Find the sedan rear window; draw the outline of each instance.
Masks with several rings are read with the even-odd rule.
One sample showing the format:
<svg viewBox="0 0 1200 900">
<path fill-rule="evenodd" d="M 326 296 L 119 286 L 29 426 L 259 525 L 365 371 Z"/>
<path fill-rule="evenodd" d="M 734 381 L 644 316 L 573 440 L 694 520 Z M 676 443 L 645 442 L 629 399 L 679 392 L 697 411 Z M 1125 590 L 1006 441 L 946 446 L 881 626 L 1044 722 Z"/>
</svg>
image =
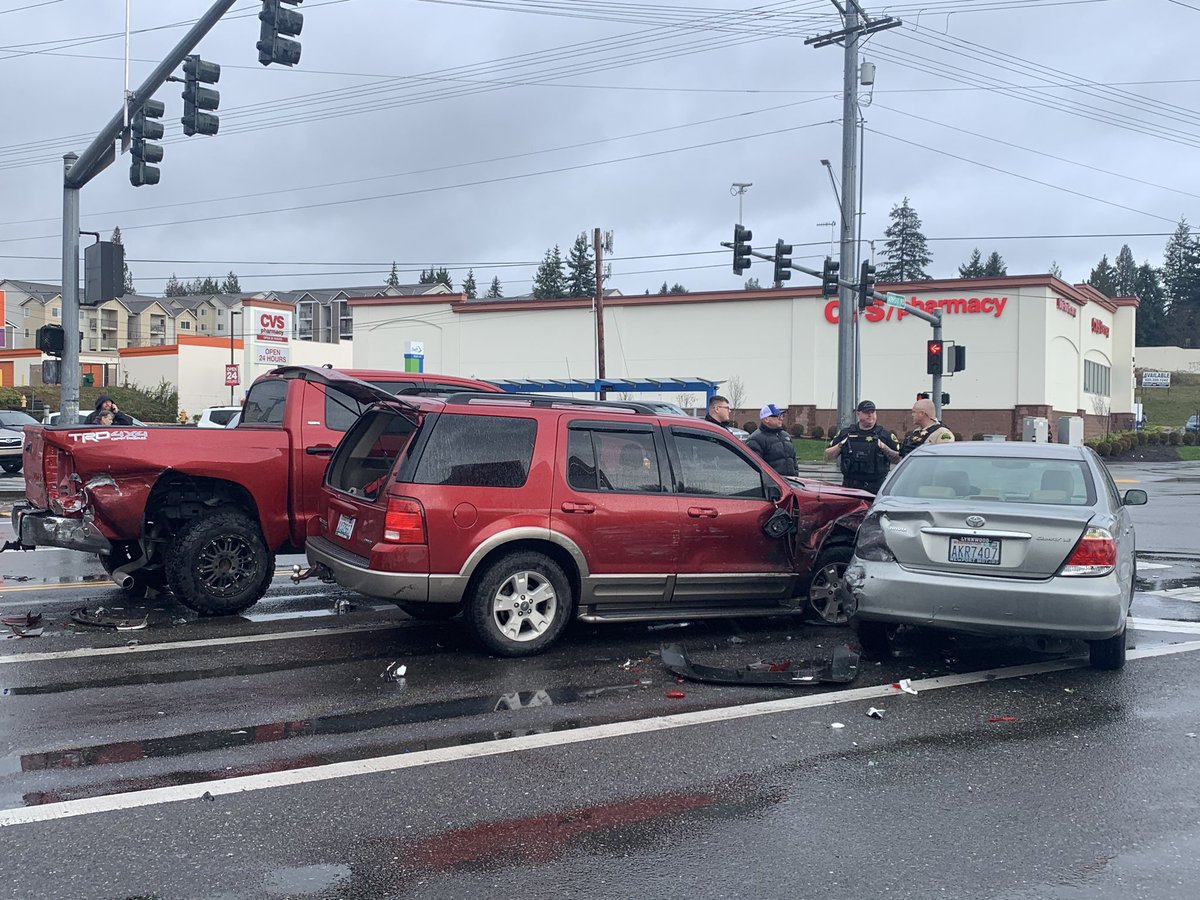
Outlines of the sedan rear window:
<svg viewBox="0 0 1200 900">
<path fill-rule="evenodd" d="M 1095 485 L 1083 461 L 1055 459 L 1031 459 L 1004 457 L 968 457 L 939 454 L 912 457 L 901 466 L 882 491 L 883 495 L 929 499 L 952 499 L 961 498 L 1004 502 L 1078 506 L 1090 506 L 1096 503 Z"/>
</svg>

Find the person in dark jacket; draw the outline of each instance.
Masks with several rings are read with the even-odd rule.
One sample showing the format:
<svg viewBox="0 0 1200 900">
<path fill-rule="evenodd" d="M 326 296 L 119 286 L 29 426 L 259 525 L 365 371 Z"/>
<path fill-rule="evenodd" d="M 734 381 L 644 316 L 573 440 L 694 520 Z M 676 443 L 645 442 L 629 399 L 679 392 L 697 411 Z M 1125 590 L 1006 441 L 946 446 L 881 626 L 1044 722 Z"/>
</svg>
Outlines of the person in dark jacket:
<svg viewBox="0 0 1200 900">
<path fill-rule="evenodd" d="M 707 411 L 704 420 L 727 429 L 732 428 L 730 402 L 725 396 L 715 395 L 708 402 Z"/>
<path fill-rule="evenodd" d="M 126 414 L 121 412 L 112 397 L 107 395 L 101 395 L 98 399 L 94 410 L 83 422 L 87 425 L 96 425 L 107 424 L 103 418 L 106 413 L 111 414 L 112 418 L 111 424 L 119 426 L 131 426 L 133 422 L 132 418 Z"/>
<path fill-rule="evenodd" d="M 791 436 L 783 426 L 782 409 L 773 404 L 768 404 L 760 410 L 760 427 L 746 440 L 746 444 L 780 475 L 793 476 L 798 474 L 796 452 Z"/>
<path fill-rule="evenodd" d="M 898 462 L 901 454 L 899 442 L 895 434 L 877 423 L 877 409 L 875 403 L 869 400 L 862 400 L 856 407 L 857 426 L 841 429 L 831 440 L 823 454 L 826 460 L 838 459 L 843 475 L 843 486 L 865 490 L 871 493 L 878 493 L 892 463 Z"/>
</svg>

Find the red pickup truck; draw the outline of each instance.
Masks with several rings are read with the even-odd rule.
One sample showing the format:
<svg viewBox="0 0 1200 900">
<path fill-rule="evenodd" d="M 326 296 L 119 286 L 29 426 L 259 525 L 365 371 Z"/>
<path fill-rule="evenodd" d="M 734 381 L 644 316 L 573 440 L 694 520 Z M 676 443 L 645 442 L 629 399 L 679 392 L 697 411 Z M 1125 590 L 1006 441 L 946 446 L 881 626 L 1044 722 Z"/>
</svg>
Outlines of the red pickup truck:
<svg viewBox="0 0 1200 900">
<path fill-rule="evenodd" d="M 132 594 L 167 585 L 183 605 L 206 615 L 236 614 L 252 606 L 268 590 L 277 552 L 300 552 L 321 500 L 321 489 L 328 461 L 342 435 L 357 420 L 364 405 L 353 397 L 364 380 L 397 395 L 443 396 L 464 391 L 501 391 L 497 386 L 471 379 L 418 373 L 358 370 L 339 372 L 305 366 L 285 366 L 260 377 L 250 387 L 237 428 L 208 430 L 178 427 L 25 426 L 26 501 L 15 506 L 11 516 L 17 547 L 51 546 L 95 553 L 116 584 Z"/>
</svg>

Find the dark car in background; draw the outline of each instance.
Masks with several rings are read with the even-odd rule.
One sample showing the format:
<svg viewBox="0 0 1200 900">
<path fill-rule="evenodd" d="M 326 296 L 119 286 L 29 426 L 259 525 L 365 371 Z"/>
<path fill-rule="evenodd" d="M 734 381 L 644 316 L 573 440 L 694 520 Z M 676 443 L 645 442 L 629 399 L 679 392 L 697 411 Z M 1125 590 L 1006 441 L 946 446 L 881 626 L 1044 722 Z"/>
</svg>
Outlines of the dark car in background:
<svg viewBox="0 0 1200 900">
<path fill-rule="evenodd" d="M 0 466 L 6 474 L 16 474 L 21 470 L 23 461 L 24 436 L 23 431 L 25 425 L 39 425 L 36 419 L 19 410 L 0 410 Z"/>
<path fill-rule="evenodd" d="M 1185 432 L 1197 432 L 1200 428 L 1200 416 L 1194 415 L 1187 420 L 1184 428 Z"/>
<path fill-rule="evenodd" d="M 1117 670 L 1125 663 L 1127 616 L 1132 602 L 1136 569 L 1134 524 L 1127 507 L 1147 503 L 1146 492 L 1135 488 L 1121 494 L 1101 460 L 1089 447 L 1017 442 L 967 442 L 918 448 L 900 463 L 881 490 L 858 533 L 854 557 L 846 572 L 847 603 L 864 649 L 877 654 L 886 650 L 894 626 L 911 625 L 977 634 L 1043 638 L 1088 641 L 1092 667 Z"/>
</svg>

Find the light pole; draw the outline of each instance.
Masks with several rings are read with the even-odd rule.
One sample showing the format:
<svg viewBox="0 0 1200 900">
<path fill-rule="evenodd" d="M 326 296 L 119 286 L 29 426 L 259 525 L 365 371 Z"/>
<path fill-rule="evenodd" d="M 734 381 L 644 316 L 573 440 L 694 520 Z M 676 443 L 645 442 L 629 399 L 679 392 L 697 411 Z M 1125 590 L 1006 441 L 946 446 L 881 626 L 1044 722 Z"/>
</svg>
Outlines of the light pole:
<svg viewBox="0 0 1200 900">
<path fill-rule="evenodd" d="M 241 311 L 230 310 L 230 320 L 229 324 L 230 334 L 230 366 L 235 365 L 235 339 L 233 317 L 242 315 Z M 235 386 L 232 383 L 230 386 L 230 406 L 235 406 L 234 397 Z"/>
</svg>

